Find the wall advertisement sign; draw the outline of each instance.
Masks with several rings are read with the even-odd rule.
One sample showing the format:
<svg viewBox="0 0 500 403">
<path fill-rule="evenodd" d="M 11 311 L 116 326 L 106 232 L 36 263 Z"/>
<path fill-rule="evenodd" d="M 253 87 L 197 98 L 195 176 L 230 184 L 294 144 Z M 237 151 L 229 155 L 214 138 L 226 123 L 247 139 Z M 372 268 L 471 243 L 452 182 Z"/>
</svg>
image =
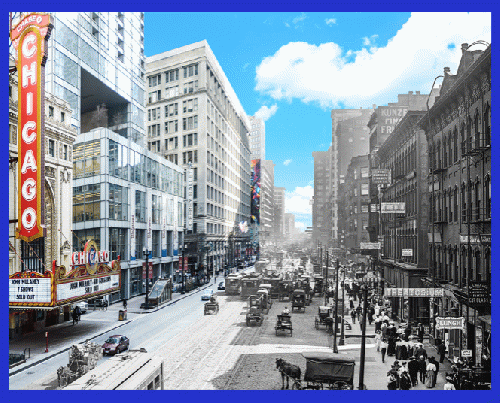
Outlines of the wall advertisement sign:
<svg viewBox="0 0 500 403">
<path fill-rule="evenodd" d="M 374 184 L 391 184 L 391 170 L 387 169 L 372 169 L 371 172 L 371 182 Z"/>
<path fill-rule="evenodd" d="M 469 281 L 468 293 L 469 305 L 475 307 L 482 307 L 490 305 L 490 294 L 489 283 L 485 281 Z"/>
<path fill-rule="evenodd" d="M 94 241 L 88 241 L 83 252 L 75 252 L 72 257 L 74 264 L 69 271 L 63 266 L 57 266 L 56 261 L 52 262 L 52 271 L 48 270 L 43 274 L 35 272 L 19 272 L 9 276 L 9 307 L 54 307 L 81 300 L 91 298 L 119 290 L 121 278 L 121 268 L 119 259 L 112 261 L 109 266 L 107 257 L 110 255 L 105 251 L 99 251 Z"/>
<path fill-rule="evenodd" d="M 32 13 L 23 18 L 11 31 L 11 39 L 16 52 L 14 52 L 18 74 L 18 206 L 18 223 L 16 229 L 15 237 L 30 242 L 44 235 L 44 154 L 44 101 L 45 97 L 44 84 L 45 79 L 44 66 L 47 58 L 48 42 L 53 25 L 50 15 L 41 13 Z"/>
<path fill-rule="evenodd" d="M 387 288 L 387 286 L 384 290 L 384 296 L 389 297 L 440 297 L 444 296 L 444 288 Z"/>
<path fill-rule="evenodd" d="M 447 317 L 445 318 L 441 317 L 437 317 L 436 320 L 436 329 L 439 330 L 465 330 L 465 318 L 461 317 Z"/>
<path fill-rule="evenodd" d="M 360 249 L 363 250 L 377 250 L 381 249 L 381 243 L 379 242 L 361 242 L 360 245 Z"/>
<path fill-rule="evenodd" d="M 390 213 L 393 214 L 405 214 L 405 202 L 397 202 L 393 203 L 383 202 L 381 204 L 381 213 L 386 214 Z"/>
<path fill-rule="evenodd" d="M 402 256 L 406 257 L 410 257 L 413 256 L 413 249 L 402 249 Z"/>
</svg>

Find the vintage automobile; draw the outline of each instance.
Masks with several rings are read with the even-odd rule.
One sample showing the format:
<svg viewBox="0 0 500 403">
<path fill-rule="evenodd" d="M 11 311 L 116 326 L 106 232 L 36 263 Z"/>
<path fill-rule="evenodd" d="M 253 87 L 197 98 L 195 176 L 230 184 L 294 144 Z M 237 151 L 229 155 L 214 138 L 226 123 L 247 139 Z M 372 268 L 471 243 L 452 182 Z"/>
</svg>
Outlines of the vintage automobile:
<svg viewBox="0 0 500 403">
<path fill-rule="evenodd" d="M 282 315 L 277 315 L 277 319 L 275 327 L 276 336 L 277 336 L 279 331 L 282 332 L 289 332 L 291 337 L 293 334 L 292 335 L 293 331 L 292 325 L 291 316 L 287 314 L 280 314 Z"/>
<path fill-rule="evenodd" d="M 209 301 L 205 303 L 204 308 L 204 315 L 205 315 L 213 313 L 217 314 L 219 310 L 219 305 L 218 303 L 215 295 L 212 295 L 212 296 Z"/>
<path fill-rule="evenodd" d="M 248 300 L 248 310 L 246 314 L 246 325 L 249 326 L 253 323 L 259 326 L 263 323 L 263 315 L 262 306 L 263 302 L 262 300 L 262 296 L 258 295 L 251 295 Z"/>
<path fill-rule="evenodd" d="M 306 297 L 304 290 L 300 289 L 297 289 L 293 291 L 292 298 L 292 313 L 294 309 L 301 310 L 305 313 Z"/>
</svg>

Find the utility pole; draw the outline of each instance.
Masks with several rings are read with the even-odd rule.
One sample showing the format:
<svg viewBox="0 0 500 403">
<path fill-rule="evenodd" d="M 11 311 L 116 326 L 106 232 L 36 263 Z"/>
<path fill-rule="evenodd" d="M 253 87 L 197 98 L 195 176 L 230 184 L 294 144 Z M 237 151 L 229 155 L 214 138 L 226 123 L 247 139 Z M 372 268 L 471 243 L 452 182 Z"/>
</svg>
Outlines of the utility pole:
<svg viewBox="0 0 500 403">
<path fill-rule="evenodd" d="M 337 258 L 336 265 L 336 286 L 334 295 L 335 301 L 334 325 L 333 336 L 334 336 L 333 341 L 333 352 L 338 354 L 338 350 L 336 337 L 338 322 L 338 294 L 337 296 L 338 290 L 338 279 L 339 265 L 339 261 Z"/>
<path fill-rule="evenodd" d="M 148 261 L 149 255 L 149 251 L 146 247 L 144 250 L 143 248 L 143 255 L 145 255 L 146 264 L 145 262 L 146 268 L 146 295 L 145 299 L 146 307 L 145 309 L 149 309 L 149 266 Z"/>
<path fill-rule="evenodd" d="M 328 293 L 329 289 L 328 282 L 328 276 L 329 258 L 329 253 L 327 248 L 326 251 L 326 259 L 325 278 L 324 292 L 325 298 L 325 306 L 327 306 L 328 298 Z"/>
<path fill-rule="evenodd" d="M 181 294 L 185 294 L 185 268 L 186 270 L 184 263 L 185 265 L 185 238 L 186 232 L 185 227 L 183 231 L 182 248 L 182 258 L 181 269 L 182 281 L 182 285 Z"/>
<path fill-rule="evenodd" d="M 345 267 L 343 267 L 343 276 L 342 295 L 342 307 L 341 322 L 340 339 L 338 345 L 340 346 L 345 344 L 344 337 L 344 323 L 345 303 L 344 297 L 345 281 Z"/>
<path fill-rule="evenodd" d="M 364 375 L 365 355 L 366 333 L 366 319 L 368 288 L 366 284 L 363 284 L 362 288 L 363 292 L 363 300 L 362 323 L 362 337 L 360 357 L 359 385 L 358 390 L 364 390 Z"/>
</svg>

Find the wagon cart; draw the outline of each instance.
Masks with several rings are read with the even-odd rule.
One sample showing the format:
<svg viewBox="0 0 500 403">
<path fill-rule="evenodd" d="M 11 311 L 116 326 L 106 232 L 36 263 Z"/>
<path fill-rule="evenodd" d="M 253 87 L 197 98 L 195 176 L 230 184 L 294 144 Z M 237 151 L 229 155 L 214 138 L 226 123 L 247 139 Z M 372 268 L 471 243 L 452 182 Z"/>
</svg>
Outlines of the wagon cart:
<svg viewBox="0 0 500 403">
<path fill-rule="evenodd" d="M 323 277 L 319 275 L 315 275 L 314 278 L 314 294 L 321 294 L 323 291 Z"/>
<path fill-rule="evenodd" d="M 276 335 L 278 335 L 278 331 L 290 332 L 290 336 L 292 336 L 292 323 L 290 315 L 277 315 L 277 321 L 275 327 Z"/>
<path fill-rule="evenodd" d="M 209 302 L 205 303 L 204 308 L 204 315 L 210 314 L 214 313 L 217 314 L 219 310 L 219 305 L 215 297 L 213 296 L 212 296 Z"/>
<path fill-rule="evenodd" d="M 262 287 L 257 291 L 257 295 L 261 297 L 261 308 L 263 311 L 266 315 L 269 311 L 272 305 L 271 299 L 269 296 L 269 290 L 266 288 L 262 288 Z"/>
<path fill-rule="evenodd" d="M 292 286 L 292 281 L 288 280 L 284 280 L 279 282 L 279 301 L 283 301 L 286 299 L 290 301 L 291 300 Z"/>
<path fill-rule="evenodd" d="M 319 306 L 318 309 L 318 316 L 315 317 L 315 328 L 319 330 L 320 326 L 325 326 L 326 329 L 328 324 L 326 319 L 330 317 L 332 312 L 332 308 L 327 306 Z"/>
<path fill-rule="evenodd" d="M 262 296 L 256 295 L 251 295 L 249 298 L 249 306 L 248 310 L 246 314 L 246 325 L 250 327 L 250 324 L 254 323 L 259 326 L 263 323 L 262 300 Z"/>
<path fill-rule="evenodd" d="M 306 296 L 304 290 L 300 289 L 297 289 L 293 291 L 292 298 L 292 313 L 295 307 L 299 310 L 301 310 L 302 309 L 305 313 Z"/>
<path fill-rule="evenodd" d="M 306 370 L 303 382 L 299 379 L 295 379 L 291 389 L 298 389 L 303 390 L 307 389 L 320 390 L 326 389 L 333 390 L 353 390 L 353 383 L 355 362 L 354 358 L 341 354 L 328 353 L 322 352 L 308 352 L 301 355 L 306 359 Z"/>
</svg>

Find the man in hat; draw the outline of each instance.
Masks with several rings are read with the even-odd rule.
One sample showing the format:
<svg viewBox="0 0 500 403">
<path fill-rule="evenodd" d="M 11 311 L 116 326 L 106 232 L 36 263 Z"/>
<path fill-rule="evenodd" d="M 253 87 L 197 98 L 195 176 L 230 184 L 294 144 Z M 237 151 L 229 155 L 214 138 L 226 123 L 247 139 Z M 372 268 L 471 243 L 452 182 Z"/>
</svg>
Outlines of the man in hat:
<svg viewBox="0 0 500 403">
<path fill-rule="evenodd" d="M 418 382 L 417 376 L 418 378 L 419 364 L 415 356 L 411 356 L 410 360 L 408 363 L 408 370 L 411 380 L 412 386 L 416 386 Z"/>
<path fill-rule="evenodd" d="M 424 333 L 424 326 L 420 323 L 419 322 L 417 331 L 418 341 L 421 343 L 423 343 Z"/>
<path fill-rule="evenodd" d="M 419 368 L 418 369 L 420 381 L 421 383 L 425 383 L 426 373 L 426 363 L 425 359 L 423 355 L 420 355 L 418 359 Z"/>
<path fill-rule="evenodd" d="M 419 343 L 417 350 L 416 348 L 414 355 L 418 358 L 416 359 L 420 359 L 421 356 L 423 356 L 424 360 L 427 359 L 427 353 L 425 349 L 424 348 L 422 343 Z"/>
<path fill-rule="evenodd" d="M 444 343 L 440 339 L 440 343 L 438 344 L 437 351 L 439 355 L 439 363 L 443 363 L 445 355 L 446 347 Z"/>
</svg>

